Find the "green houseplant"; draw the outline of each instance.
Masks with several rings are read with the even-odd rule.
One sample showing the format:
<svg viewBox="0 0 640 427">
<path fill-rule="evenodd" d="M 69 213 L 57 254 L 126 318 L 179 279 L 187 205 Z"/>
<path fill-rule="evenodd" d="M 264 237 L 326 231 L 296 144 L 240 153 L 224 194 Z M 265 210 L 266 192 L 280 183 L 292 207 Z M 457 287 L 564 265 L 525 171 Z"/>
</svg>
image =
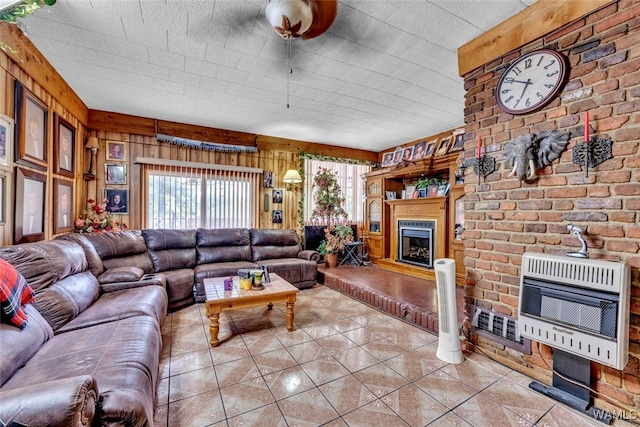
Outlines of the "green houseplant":
<svg viewBox="0 0 640 427">
<path fill-rule="evenodd" d="M 17 18 L 23 18 L 33 13 L 38 9 L 45 5 L 51 6 L 55 4 L 57 0 L 22 0 L 17 3 L 0 11 L 0 22 L 6 22 L 15 24 L 17 22 Z M 18 52 L 0 40 L 0 50 L 14 54 Z"/>
</svg>

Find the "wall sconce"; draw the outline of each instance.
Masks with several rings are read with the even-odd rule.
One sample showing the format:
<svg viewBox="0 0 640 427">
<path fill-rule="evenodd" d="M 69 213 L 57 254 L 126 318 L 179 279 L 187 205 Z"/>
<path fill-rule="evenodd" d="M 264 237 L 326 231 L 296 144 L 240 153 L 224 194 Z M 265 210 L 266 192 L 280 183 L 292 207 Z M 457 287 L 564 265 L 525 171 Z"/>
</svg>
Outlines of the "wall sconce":
<svg viewBox="0 0 640 427">
<path fill-rule="evenodd" d="M 293 184 L 297 184 L 302 182 L 302 179 L 300 175 L 297 170 L 291 169 L 286 172 L 284 178 L 283 176 L 283 181 L 286 185 L 286 191 L 291 191 L 292 189 Z"/>
<path fill-rule="evenodd" d="M 93 167 L 93 163 L 94 155 L 96 154 L 99 147 L 99 141 L 97 137 L 89 137 L 85 148 L 90 149 L 90 161 L 88 173 L 84 174 L 84 180 L 94 180 L 95 178 Z"/>
</svg>

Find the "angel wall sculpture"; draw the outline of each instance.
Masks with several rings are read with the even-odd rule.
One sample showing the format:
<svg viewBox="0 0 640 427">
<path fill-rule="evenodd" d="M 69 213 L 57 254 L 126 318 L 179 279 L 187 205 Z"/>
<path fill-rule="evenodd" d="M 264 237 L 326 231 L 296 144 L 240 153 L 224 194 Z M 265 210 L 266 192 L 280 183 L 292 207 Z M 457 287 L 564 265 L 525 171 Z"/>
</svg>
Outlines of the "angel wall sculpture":
<svg viewBox="0 0 640 427">
<path fill-rule="evenodd" d="M 506 159 L 509 166 L 514 167 L 508 177 L 515 175 L 521 180 L 533 180 L 536 176 L 536 170 L 545 167 L 558 158 L 567 146 L 570 136 L 570 132 L 553 130 L 542 132 L 538 134 L 527 134 L 519 136 L 513 139 L 506 144 L 504 150 Z"/>
</svg>

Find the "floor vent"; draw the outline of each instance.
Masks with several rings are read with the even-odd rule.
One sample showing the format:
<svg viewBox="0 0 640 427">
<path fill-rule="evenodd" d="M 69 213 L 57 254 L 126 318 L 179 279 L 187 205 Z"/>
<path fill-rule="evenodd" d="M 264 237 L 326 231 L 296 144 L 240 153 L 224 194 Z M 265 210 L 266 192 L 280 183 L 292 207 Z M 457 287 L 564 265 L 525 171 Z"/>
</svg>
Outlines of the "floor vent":
<svg viewBox="0 0 640 427">
<path fill-rule="evenodd" d="M 490 340 L 519 351 L 525 354 L 531 354 L 531 341 L 527 338 L 521 337 L 518 330 L 517 319 L 472 305 L 471 308 L 472 317 L 471 326 L 471 332 Z"/>
</svg>

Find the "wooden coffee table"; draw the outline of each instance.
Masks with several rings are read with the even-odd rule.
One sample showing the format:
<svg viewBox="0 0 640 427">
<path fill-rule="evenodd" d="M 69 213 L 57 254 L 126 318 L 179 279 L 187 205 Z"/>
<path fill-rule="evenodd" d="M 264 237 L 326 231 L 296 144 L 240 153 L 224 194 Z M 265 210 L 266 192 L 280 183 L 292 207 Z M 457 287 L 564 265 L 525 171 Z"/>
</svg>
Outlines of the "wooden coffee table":
<svg viewBox="0 0 640 427">
<path fill-rule="evenodd" d="M 210 321 L 209 329 L 211 346 L 216 346 L 220 343 L 218 339 L 219 327 L 219 316 L 222 310 L 230 310 L 238 308 L 244 308 L 262 305 L 267 305 L 269 310 L 272 308 L 273 303 L 286 302 L 286 317 L 287 329 L 290 333 L 293 329 L 294 305 L 298 289 L 276 274 L 268 273 L 272 282 L 264 283 L 264 290 L 240 290 L 239 285 L 239 280 L 238 276 L 233 276 L 233 289 L 229 291 L 224 291 L 224 281 L 227 277 L 208 278 L 203 280 L 206 296 L 206 314 Z"/>
</svg>

